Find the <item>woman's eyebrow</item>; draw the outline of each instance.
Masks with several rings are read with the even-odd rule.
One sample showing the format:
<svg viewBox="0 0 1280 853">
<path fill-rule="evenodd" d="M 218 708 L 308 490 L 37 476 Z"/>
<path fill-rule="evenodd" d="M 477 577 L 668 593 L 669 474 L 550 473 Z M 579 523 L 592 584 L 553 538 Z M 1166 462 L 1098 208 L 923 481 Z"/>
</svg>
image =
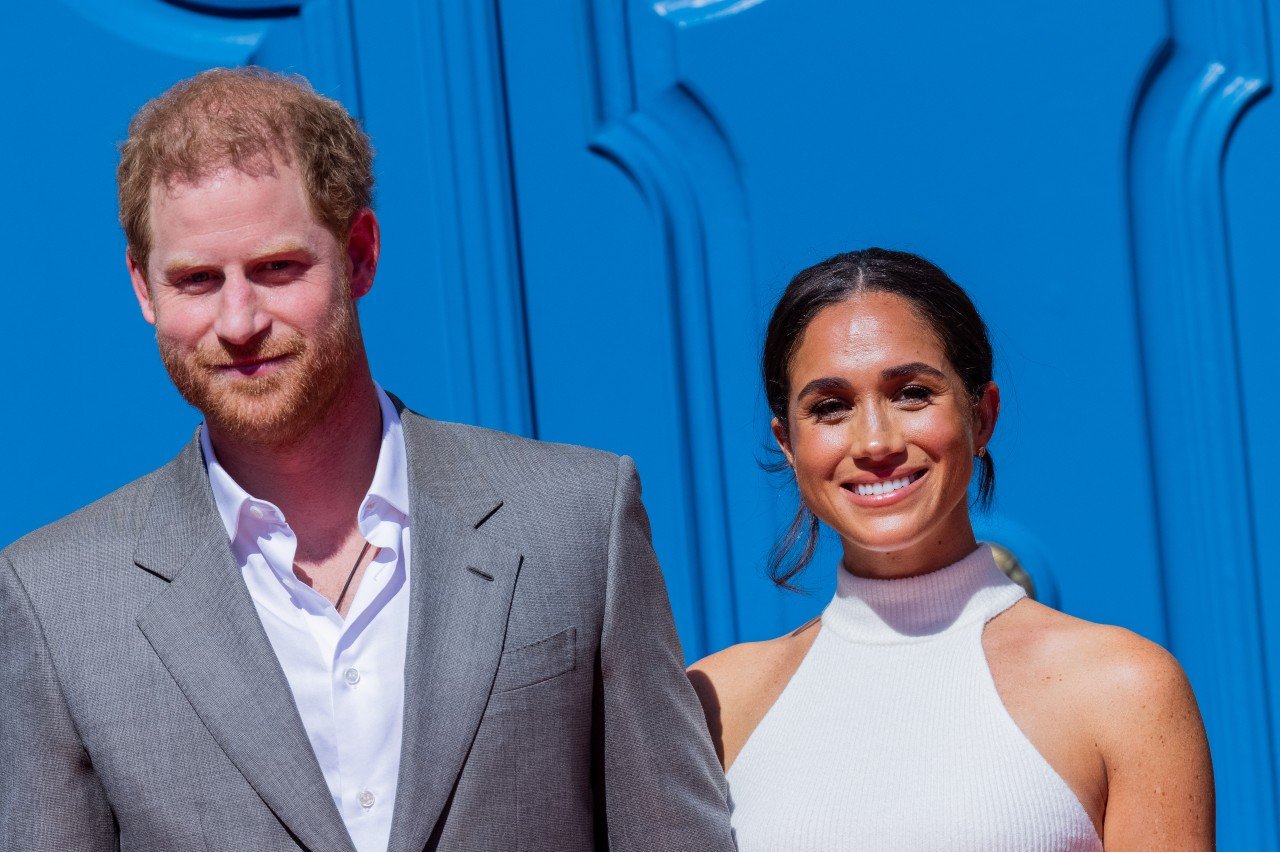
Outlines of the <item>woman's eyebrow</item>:
<svg viewBox="0 0 1280 853">
<path fill-rule="evenodd" d="M 942 380 L 947 378 L 941 370 L 922 362 L 914 362 L 885 369 L 882 373 L 882 380 L 894 380 L 923 374 Z"/>
<path fill-rule="evenodd" d="M 808 394 L 816 392 L 826 393 L 843 392 L 848 392 L 852 390 L 852 385 L 846 380 L 840 377 L 822 377 L 811 381 L 804 386 L 797 395 L 797 399 L 802 398 Z"/>
</svg>

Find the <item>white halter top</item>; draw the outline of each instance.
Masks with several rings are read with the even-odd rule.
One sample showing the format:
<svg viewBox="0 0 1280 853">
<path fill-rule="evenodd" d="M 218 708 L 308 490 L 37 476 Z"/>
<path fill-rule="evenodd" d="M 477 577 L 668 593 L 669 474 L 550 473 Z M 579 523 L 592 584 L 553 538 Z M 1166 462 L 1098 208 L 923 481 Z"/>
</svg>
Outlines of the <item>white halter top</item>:
<svg viewBox="0 0 1280 853">
<path fill-rule="evenodd" d="M 984 625 L 1023 597 L 1025 593 L 999 570 L 985 544 L 961 561 L 931 574 L 898 580 L 865 580 L 840 569 L 836 595 L 823 613 L 820 633 L 787 685 L 728 770 L 735 836 L 740 850 L 1102 850 L 1101 842 L 1081 802 L 1014 723 L 998 694 L 980 641 Z"/>
</svg>

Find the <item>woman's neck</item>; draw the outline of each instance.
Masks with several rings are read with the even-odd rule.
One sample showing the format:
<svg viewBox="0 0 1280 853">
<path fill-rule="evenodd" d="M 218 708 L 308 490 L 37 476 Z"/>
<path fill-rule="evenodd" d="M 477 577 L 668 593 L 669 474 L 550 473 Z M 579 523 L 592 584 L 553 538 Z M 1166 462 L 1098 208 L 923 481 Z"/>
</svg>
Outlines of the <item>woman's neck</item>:
<svg viewBox="0 0 1280 853">
<path fill-rule="evenodd" d="M 877 579 L 891 579 L 911 577 L 927 574 L 955 563 L 974 551 L 977 543 L 966 507 L 961 507 L 962 511 L 946 523 L 930 530 L 918 540 L 903 547 L 889 551 L 870 550 L 842 537 L 844 552 L 842 564 L 847 571 L 856 576 Z"/>
</svg>

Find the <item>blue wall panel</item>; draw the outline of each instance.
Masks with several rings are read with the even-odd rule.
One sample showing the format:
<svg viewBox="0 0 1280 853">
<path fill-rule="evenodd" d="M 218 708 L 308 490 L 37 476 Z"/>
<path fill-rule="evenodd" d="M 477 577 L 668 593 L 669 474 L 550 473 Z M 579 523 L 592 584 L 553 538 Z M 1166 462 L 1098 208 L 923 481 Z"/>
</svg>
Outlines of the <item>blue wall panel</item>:
<svg viewBox="0 0 1280 853">
<path fill-rule="evenodd" d="M 684 378 L 674 357 L 678 335 L 677 294 L 664 285 L 669 258 L 654 249 L 667 239 L 667 223 L 655 214 L 634 170 L 645 166 L 620 162 L 619 154 L 596 153 L 596 138 L 608 124 L 609 99 L 628 100 L 629 84 L 602 86 L 590 42 L 591 20 L 580 4 L 513 4 L 501 5 L 526 303 L 529 317 L 530 359 L 540 438 L 600 446 L 633 455 L 639 464 L 660 557 L 666 565 L 691 566 L 666 573 L 681 635 L 692 648 L 707 647 L 702 590 L 696 579 L 700 541 L 688 521 L 696 510 L 680 389 Z M 699 426 L 714 437 L 714 423 Z"/>
<path fill-rule="evenodd" d="M 1132 222 L 1147 405 L 1170 647 L 1184 665 L 1201 702 L 1214 755 L 1223 846 L 1276 847 L 1278 840 L 1274 811 L 1277 794 L 1265 658 L 1250 465 L 1229 463 L 1209 448 L 1245 448 L 1246 435 L 1224 195 L 1223 162 L 1231 135 L 1243 115 L 1271 88 L 1271 71 L 1265 6 L 1257 0 L 1236 0 L 1217 4 L 1174 2 L 1170 5 L 1169 40 L 1137 112 L 1130 158 Z"/>
<path fill-rule="evenodd" d="M 361 306 L 376 377 L 414 406 L 437 416 L 532 435 L 533 405 L 530 393 L 495 9 L 485 3 L 423 3 L 410 0 L 353 4 L 353 19 L 367 129 L 377 147 L 377 205 L 383 227 L 384 252 L 375 295 Z"/>
<path fill-rule="evenodd" d="M 1215 431 L 1189 450 L 1231 471 L 1237 489 L 1244 478 L 1252 508 L 1256 578 L 1241 577 L 1238 571 L 1221 571 L 1222 556 L 1232 551 L 1218 552 L 1215 546 L 1207 564 L 1195 567 L 1207 583 L 1238 589 L 1246 606 L 1250 595 L 1258 595 L 1251 618 L 1261 622 L 1265 679 L 1256 678 L 1257 655 L 1249 650 L 1228 671 L 1248 679 L 1267 691 L 1271 723 L 1266 737 L 1246 732 L 1236 738 L 1236 750 L 1254 749 L 1258 762 L 1270 758 L 1272 774 L 1276 773 L 1276 735 L 1280 722 L 1280 557 L 1280 493 L 1272 484 L 1280 481 L 1280 446 L 1274 438 L 1280 417 L 1280 397 L 1271 392 L 1278 353 L 1275 319 L 1280 316 L 1280 290 L 1277 286 L 1275 244 L 1280 231 L 1280 162 L 1275 153 L 1280 134 L 1280 102 L 1270 93 L 1252 105 L 1233 132 L 1226 153 L 1222 184 L 1228 268 L 1232 286 L 1229 293 L 1237 335 L 1236 353 L 1243 440 L 1233 440 Z M 1259 837 L 1241 833 L 1241 845 L 1273 846 Z M 1269 45 L 1271 70 L 1277 68 L 1277 41 L 1273 37 Z M 1280 20 L 1280 5 L 1271 4 L 1267 11 L 1270 21 Z M 1275 814 L 1275 801 L 1259 806 L 1263 813 Z M 1206 714 L 1216 710 L 1203 696 Z M 1222 766 L 1224 749 L 1219 749 L 1214 756 Z M 1242 498 L 1233 496 L 1231 503 L 1237 506 Z M 1188 638 L 1188 643 L 1198 643 L 1200 636 Z"/>
</svg>

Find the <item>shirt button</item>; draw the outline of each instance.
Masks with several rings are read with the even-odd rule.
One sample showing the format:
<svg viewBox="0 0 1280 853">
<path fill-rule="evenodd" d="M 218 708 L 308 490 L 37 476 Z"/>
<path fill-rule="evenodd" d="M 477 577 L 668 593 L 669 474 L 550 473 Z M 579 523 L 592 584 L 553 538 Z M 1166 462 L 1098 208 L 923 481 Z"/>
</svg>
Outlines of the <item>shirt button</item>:
<svg viewBox="0 0 1280 853">
<path fill-rule="evenodd" d="M 375 796 L 368 790 L 365 790 L 359 793 L 358 799 L 361 806 L 366 810 L 371 808 L 375 804 L 376 800 Z"/>
<path fill-rule="evenodd" d="M 359 671 L 353 667 L 348 667 L 343 674 L 343 677 L 346 683 L 350 686 L 354 686 L 359 682 L 361 677 Z"/>
<path fill-rule="evenodd" d="M 264 512 L 262 508 L 256 505 L 250 505 L 249 512 L 254 518 L 259 519 L 263 518 Z"/>
</svg>

